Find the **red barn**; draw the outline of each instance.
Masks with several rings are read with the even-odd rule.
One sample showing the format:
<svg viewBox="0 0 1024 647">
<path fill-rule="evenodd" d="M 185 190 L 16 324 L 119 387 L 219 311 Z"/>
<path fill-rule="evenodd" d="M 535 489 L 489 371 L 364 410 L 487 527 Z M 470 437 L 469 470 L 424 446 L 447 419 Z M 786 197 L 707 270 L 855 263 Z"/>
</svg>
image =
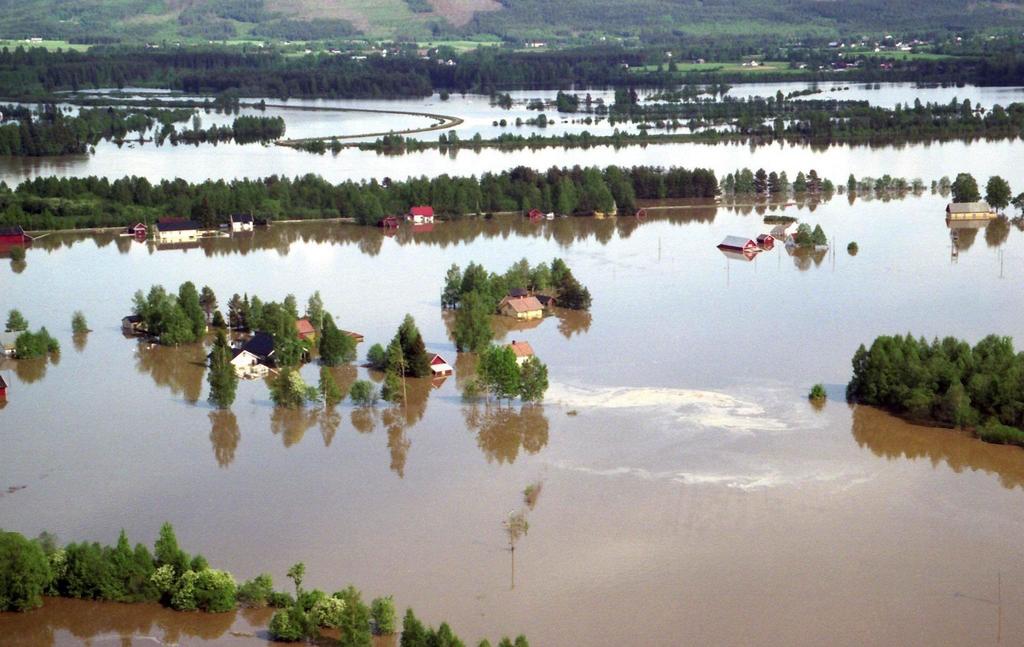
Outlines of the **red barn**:
<svg viewBox="0 0 1024 647">
<path fill-rule="evenodd" d="M 386 229 L 393 229 L 399 227 L 399 221 L 398 217 L 391 215 L 393 216 L 387 216 L 379 222 L 379 226 Z"/>
<path fill-rule="evenodd" d="M 136 224 L 127 228 L 126 233 L 141 239 L 146 237 L 148 232 L 147 226 L 143 223 L 140 222 Z"/>
<path fill-rule="evenodd" d="M 434 209 L 430 206 L 412 206 L 407 216 L 407 220 L 415 224 L 419 224 L 434 223 Z"/>
<path fill-rule="evenodd" d="M 2 375 L 0 375 L 0 399 L 5 399 L 7 391 L 8 385 Z"/>
<path fill-rule="evenodd" d="M 765 250 L 772 250 L 774 246 L 775 240 L 773 236 L 769 234 L 762 234 L 757 237 L 757 242 L 759 247 Z"/>
<path fill-rule="evenodd" d="M 25 233 L 21 226 L 14 226 L 12 227 L 0 227 L 0 244 L 15 245 L 23 245 L 31 242 L 32 238 Z"/>
<path fill-rule="evenodd" d="M 534 208 L 529 211 L 527 215 L 530 220 L 534 221 L 542 219 L 545 215 L 538 209 Z"/>
<path fill-rule="evenodd" d="M 727 236 L 717 247 L 722 250 L 745 252 L 750 251 L 755 253 L 760 249 L 754 240 L 747 238 L 735 236 Z"/>
<path fill-rule="evenodd" d="M 430 363 L 430 367 L 433 377 L 439 377 L 451 375 L 453 373 L 453 369 L 449 363 L 442 357 L 438 354 L 434 354 L 431 358 Z"/>
</svg>

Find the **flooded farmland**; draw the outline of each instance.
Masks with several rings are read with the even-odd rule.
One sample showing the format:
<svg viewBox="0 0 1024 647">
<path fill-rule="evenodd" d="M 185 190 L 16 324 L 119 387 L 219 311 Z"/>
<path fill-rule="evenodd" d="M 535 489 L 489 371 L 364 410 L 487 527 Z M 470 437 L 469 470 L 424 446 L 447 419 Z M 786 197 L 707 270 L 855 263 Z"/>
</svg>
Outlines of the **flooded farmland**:
<svg viewBox="0 0 1024 647">
<path fill-rule="evenodd" d="M 49 234 L 32 247 L 19 271 L 0 264 L 0 312 L 17 306 L 34 327 L 45 324 L 63 345 L 56 361 L 0 363 L 11 389 L 0 417 L 0 525 L 29 536 L 48 529 L 62 539 L 113 542 L 122 527 L 133 541 L 152 542 L 162 521 L 173 521 L 181 543 L 244 580 L 266 570 L 283 587 L 288 566 L 302 559 L 311 573 L 306 585 L 332 590 L 353 582 L 370 597 L 389 593 L 432 625 L 446 620 L 468 641 L 524 632 L 533 644 L 981 644 L 1024 641 L 1024 556 L 1018 540 L 1023 530 L 1024 450 L 984 444 L 956 431 L 917 426 L 842 399 L 854 350 L 879 334 L 953 335 L 974 341 L 991 332 L 1024 340 L 1024 233 L 1004 220 L 962 237 L 954 258 L 940 195 L 848 203 L 845 197 L 786 213 L 825 230 L 833 251 L 814 257 L 790 256 L 780 245 L 749 260 L 728 258 L 715 247 L 726 234 L 753 236 L 767 229 L 758 210 L 705 206 L 652 213 L 648 220 L 570 218 L 532 224 L 514 216 L 436 225 L 429 231 L 403 228 L 395 235 L 338 223 L 300 223 L 171 250 L 110 235 Z M 411 379 L 407 404 L 366 412 L 344 404 L 331 411 L 275 412 L 263 380 L 243 382 L 230 413 L 206 405 L 205 347 L 148 348 L 120 335 L 135 290 L 188 281 L 214 288 L 222 307 L 235 291 L 274 300 L 319 292 L 341 327 L 366 335 L 358 351 L 388 340 L 406 312 L 414 315 L 428 348 L 449 358 L 457 373 L 440 384 Z M 514 407 L 463 403 L 458 386 L 474 371 L 472 357 L 456 355 L 439 299 L 447 266 L 477 261 L 498 272 L 524 256 L 532 262 L 563 257 L 595 297 L 590 314 L 564 312 L 524 326 L 495 321 L 501 341 L 527 339 L 549 368 L 552 385 L 543 404 Z M 18 635 L 24 644 L 135 643 L 263 644 L 266 618 L 252 613 L 196 616 L 152 608 L 49 600 L 43 608 L 23 615 L 0 614 L 0 636 Z M 516 546 L 514 571 L 502 522 L 532 483 L 544 484 Z M 353 365 L 335 370 L 340 384 L 381 377 Z M 73 339 L 69 317 L 80 308 L 95 332 Z M 830 398 L 822 408 L 807 403 L 806 392 L 815 381 L 825 383 Z M 732 166 L 758 164 L 738 155 Z M 314 382 L 315 365 L 302 370 Z"/>
</svg>

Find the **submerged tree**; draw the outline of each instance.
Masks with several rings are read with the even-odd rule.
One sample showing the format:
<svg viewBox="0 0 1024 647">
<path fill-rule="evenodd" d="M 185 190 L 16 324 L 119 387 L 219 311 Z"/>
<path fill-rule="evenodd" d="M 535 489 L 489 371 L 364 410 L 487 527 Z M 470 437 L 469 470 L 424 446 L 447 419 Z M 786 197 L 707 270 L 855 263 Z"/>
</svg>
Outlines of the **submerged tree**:
<svg viewBox="0 0 1024 647">
<path fill-rule="evenodd" d="M 6 330 L 9 332 L 19 332 L 26 331 L 30 325 L 18 309 L 13 309 L 9 311 L 6 323 Z"/>
<path fill-rule="evenodd" d="M 232 352 L 224 330 L 218 330 L 210 356 L 210 369 L 208 377 L 210 388 L 209 402 L 220 409 L 229 408 L 235 399 L 238 381 L 238 377 L 231 362 L 232 358 Z"/>
<path fill-rule="evenodd" d="M 74 334 L 84 334 L 90 332 L 85 316 L 80 310 L 76 310 L 72 317 L 72 330 Z"/>
</svg>

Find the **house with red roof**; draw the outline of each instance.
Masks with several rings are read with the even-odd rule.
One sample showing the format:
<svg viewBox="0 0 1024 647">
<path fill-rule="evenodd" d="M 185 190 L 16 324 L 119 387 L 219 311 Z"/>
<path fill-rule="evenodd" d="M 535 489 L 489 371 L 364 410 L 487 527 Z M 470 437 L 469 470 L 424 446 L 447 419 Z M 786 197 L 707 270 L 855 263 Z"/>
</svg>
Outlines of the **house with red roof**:
<svg viewBox="0 0 1024 647">
<path fill-rule="evenodd" d="M 512 350 L 516 357 L 517 365 L 521 366 L 530 358 L 535 356 L 532 346 L 526 341 L 518 341 L 514 340 L 507 346 L 512 349 Z"/>
<path fill-rule="evenodd" d="M 424 224 L 433 223 L 435 217 L 433 208 L 430 206 L 412 206 L 406 217 L 407 221 L 416 224 Z"/>
<path fill-rule="evenodd" d="M 453 374 L 453 368 L 443 357 L 436 353 L 431 356 L 430 363 L 430 368 L 432 373 L 432 377 L 439 377 L 448 376 Z"/>
<path fill-rule="evenodd" d="M 526 296 L 507 296 L 503 298 L 498 307 L 499 312 L 503 315 L 522 320 L 535 319 L 543 318 L 543 306 L 535 296 L 528 295 Z"/>
<path fill-rule="evenodd" d="M 301 318 L 296 321 L 296 331 L 300 340 L 313 340 L 316 336 L 316 330 L 308 318 Z"/>
</svg>

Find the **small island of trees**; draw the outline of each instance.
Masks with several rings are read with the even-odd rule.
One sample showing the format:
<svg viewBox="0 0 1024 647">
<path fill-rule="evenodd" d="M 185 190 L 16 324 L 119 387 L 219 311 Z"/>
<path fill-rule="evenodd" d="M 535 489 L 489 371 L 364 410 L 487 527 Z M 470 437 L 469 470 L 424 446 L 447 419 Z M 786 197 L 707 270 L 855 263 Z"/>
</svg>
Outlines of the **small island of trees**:
<svg viewBox="0 0 1024 647">
<path fill-rule="evenodd" d="M 972 348 L 967 342 L 950 337 L 929 342 L 923 338 L 908 336 L 879 336 L 868 349 L 862 344 L 853 356 L 853 377 L 847 388 L 847 397 L 853 401 L 881 407 L 917 421 L 971 429 L 984 441 L 1024 446 L 1024 354 L 1016 353 L 1011 338 L 992 335 L 985 337 Z"/>
</svg>

